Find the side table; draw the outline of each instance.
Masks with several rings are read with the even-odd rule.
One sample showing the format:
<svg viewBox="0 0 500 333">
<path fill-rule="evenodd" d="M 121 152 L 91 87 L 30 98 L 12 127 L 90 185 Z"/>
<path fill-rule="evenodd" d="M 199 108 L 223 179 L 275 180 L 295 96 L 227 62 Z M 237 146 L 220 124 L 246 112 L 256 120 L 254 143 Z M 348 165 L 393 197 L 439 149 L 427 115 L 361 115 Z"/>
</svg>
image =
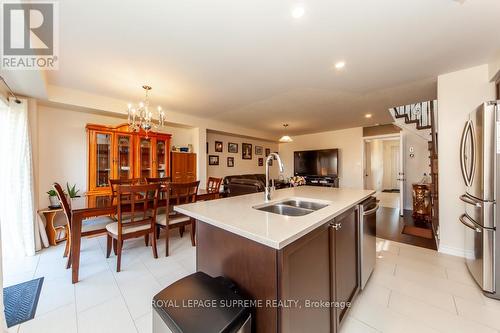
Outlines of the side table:
<svg viewBox="0 0 500 333">
<path fill-rule="evenodd" d="M 61 241 L 66 240 L 68 231 L 66 225 L 60 226 L 54 226 L 54 218 L 58 212 L 62 212 L 62 208 L 54 208 L 56 209 L 44 208 L 46 209 L 41 209 L 37 212 L 44 215 L 46 221 L 46 225 L 45 227 L 50 246 L 58 245 L 56 244 Z M 62 230 L 60 229 L 65 230 L 65 237 L 57 240 L 57 233 Z"/>
</svg>

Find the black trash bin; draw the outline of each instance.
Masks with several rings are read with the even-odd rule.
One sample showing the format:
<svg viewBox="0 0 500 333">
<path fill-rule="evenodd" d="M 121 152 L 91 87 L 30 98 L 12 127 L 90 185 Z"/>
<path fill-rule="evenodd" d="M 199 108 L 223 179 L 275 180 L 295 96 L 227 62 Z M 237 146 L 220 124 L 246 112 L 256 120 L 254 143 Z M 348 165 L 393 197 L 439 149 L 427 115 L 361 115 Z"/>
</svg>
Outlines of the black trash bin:
<svg viewBox="0 0 500 333">
<path fill-rule="evenodd" d="M 153 297 L 153 333 L 247 333 L 251 333 L 251 310 L 246 299 L 240 295 L 232 283 L 227 279 L 220 277 L 214 278 L 202 272 L 196 272 L 177 281 Z"/>
</svg>

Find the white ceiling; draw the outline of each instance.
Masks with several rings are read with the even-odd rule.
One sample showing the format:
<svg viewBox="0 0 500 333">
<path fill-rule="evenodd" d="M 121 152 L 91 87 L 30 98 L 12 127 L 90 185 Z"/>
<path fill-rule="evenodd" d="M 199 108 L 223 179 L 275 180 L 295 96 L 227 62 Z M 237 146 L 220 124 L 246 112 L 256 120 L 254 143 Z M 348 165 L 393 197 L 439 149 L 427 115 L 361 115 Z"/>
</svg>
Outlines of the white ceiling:
<svg viewBox="0 0 500 333">
<path fill-rule="evenodd" d="M 285 121 L 290 124 L 289 133 L 294 134 L 389 122 L 388 107 L 436 97 L 436 78 L 438 74 L 488 62 L 500 48 L 499 28 L 500 0 L 467 0 L 462 4 L 453 0 L 304 0 L 305 14 L 300 20 L 290 16 L 291 8 L 299 2 L 283 0 L 259 0 L 245 1 L 225 0 L 199 1 L 66 0 L 60 2 L 60 70 L 47 73 L 47 83 L 137 102 L 142 96 L 141 84 L 147 83 L 153 86 L 152 101 L 168 109 L 269 131 L 277 131 Z M 333 64 L 344 59 L 347 66 L 341 71 L 333 70 Z M 374 113 L 371 120 L 363 118 L 366 112 Z"/>
</svg>

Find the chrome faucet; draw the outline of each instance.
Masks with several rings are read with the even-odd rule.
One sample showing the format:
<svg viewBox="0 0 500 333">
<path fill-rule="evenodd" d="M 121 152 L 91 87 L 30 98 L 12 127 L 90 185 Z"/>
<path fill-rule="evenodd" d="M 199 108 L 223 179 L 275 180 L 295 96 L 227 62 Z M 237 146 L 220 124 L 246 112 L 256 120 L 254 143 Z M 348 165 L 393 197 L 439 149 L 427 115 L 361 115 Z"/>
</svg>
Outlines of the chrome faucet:
<svg viewBox="0 0 500 333">
<path fill-rule="evenodd" d="M 271 188 L 269 178 L 269 172 L 270 162 L 274 156 L 277 159 L 280 172 L 281 173 L 285 172 L 284 171 L 284 166 L 279 155 L 276 153 L 271 153 L 267 158 L 265 164 L 266 170 L 266 174 L 265 195 L 265 200 L 267 201 L 271 200 Z"/>
</svg>

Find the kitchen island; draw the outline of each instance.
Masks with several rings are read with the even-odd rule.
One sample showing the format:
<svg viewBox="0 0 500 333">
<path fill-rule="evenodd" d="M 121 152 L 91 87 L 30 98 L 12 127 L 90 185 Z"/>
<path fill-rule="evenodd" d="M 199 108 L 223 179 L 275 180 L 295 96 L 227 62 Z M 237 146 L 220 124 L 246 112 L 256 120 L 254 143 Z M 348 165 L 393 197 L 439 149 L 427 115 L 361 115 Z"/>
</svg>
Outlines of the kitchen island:
<svg viewBox="0 0 500 333">
<path fill-rule="evenodd" d="M 196 268 L 212 276 L 224 276 L 232 280 L 244 294 L 255 301 L 255 332 L 336 332 L 359 289 L 359 248 L 357 205 L 375 192 L 368 190 L 359 190 L 304 186 L 273 191 L 272 201 L 265 202 L 263 193 L 252 194 L 179 206 L 175 207 L 176 211 L 197 219 L 196 239 L 197 243 Z"/>
</svg>

